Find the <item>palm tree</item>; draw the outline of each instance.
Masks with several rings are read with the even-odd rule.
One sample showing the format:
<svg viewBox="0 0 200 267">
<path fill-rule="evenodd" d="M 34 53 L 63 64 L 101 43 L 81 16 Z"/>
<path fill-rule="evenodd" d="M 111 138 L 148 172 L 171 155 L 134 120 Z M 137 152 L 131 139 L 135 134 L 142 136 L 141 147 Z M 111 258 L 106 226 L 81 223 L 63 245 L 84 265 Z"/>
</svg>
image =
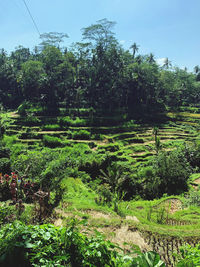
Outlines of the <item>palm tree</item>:
<svg viewBox="0 0 200 267">
<path fill-rule="evenodd" d="M 131 45 L 130 49 L 134 50 L 133 51 L 133 58 L 135 58 L 136 51 L 137 53 L 139 49 L 139 44 L 138 46 L 135 42 Z"/>
<path fill-rule="evenodd" d="M 135 61 L 139 64 L 141 64 L 143 61 L 143 57 L 140 55 L 138 55 L 135 59 Z"/>
<path fill-rule="evenodd" d="M 118 166 L 114 164 L 114 165 L 108 167 L 106 172 L 105 172 L 102 170 L 100 170 L 102 174 L 101 178 L 107 183 L 111 186 L 111 190 L 114 194 L 116 193 L 118 194 L 121 188 L 122 183 L 125 181 L 126 177 L 126 175 L 123 175 L 121 170 Z"/>
<path fill-rule="evenodd" d="M 127 179 L 127 176 L 122 174 L 122 171 L 115 163 L 107 168 L 107 172 L 105 172 L 102 170 L 100 170 L 102 174 L 101 178 L 106 181 L 106 183 L 110 185 L 110 190 L 112 194 L 113 198 L 114 210 L 116 212 L 120 211 L 118 206 L 125 194 L 126 193 L 122 191 L 122 186 L 123 182 Z"/>
<path fill-rule="evenodd" d="M 194 68 L 195 75 L 196 73 L 197 75 L 200 71 L 200 69 L 199 65 L 196 65 Z"/>
<path fill-rule="evenodd" d="M 147 60 L 150 64 L 155 63 L 154 55 L 151 53 L 150 53 L 147 59 Z"/>
<path fill-rule="evenodd" d="M 169 61 L 168 57 L 164 59 L 164 62 L 163 67 L 167 68 L 168 69 L 171 65 L 172 67 L 171 61 Z"/>
</svg>

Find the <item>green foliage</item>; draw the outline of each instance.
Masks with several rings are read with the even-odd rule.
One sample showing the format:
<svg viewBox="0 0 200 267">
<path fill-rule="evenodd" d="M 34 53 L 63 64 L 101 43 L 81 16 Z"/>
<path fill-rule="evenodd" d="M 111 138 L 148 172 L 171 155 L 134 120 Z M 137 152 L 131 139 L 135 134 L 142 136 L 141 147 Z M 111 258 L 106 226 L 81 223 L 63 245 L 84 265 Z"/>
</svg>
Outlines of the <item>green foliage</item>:
<svg viewBox="0 0 200 267">
<path fill-rule="evenodd" d="M 200 191 L 192 190 L 189 192 L 190 193 L 186 195 L 184 200 L 184 204 L 186 207 L 191 206 L 200 206 Z"/>
<path fill-rule="evenodd" d="M 56 124 L 46 124 L 48 125 L 43 125 L 42 128 L 44 130 L 50 130 L 51 131 L 60 130 L 60 125 Z"/>
<path fill-rule="evenodd" d="M 179 260 L 178 264 L 175 266 L 179 267 L 183 267 L 187 266 L 188 267 L 199 266 L 200 264 L 200 245 L 192 246 L 188 244 L 187 244 L 180 249 L 181 253 L 181 258 L 180 255 L 178 256 Z"/>
<path fill-rule="evenodd" d="M 106 19 L 102 19 L 91 25 L 82 29 L 83 40 L 87 40 L 87 42 L 76 42 L 70 49 L 66 47 L 63 49 L 58 45 L 67 34 L 53 32 L 41 34 L 42 42 L 40 46 L 41 49 L 35 48 L 34 52 L 26 48 L 19 47 L 8 55 L 3 48 L 0 52 L 1 67 L 0 72 L 1 104 L 7 108 L 14 108 L 22 104 L 19 108 L 19 114 L 24 116 L 28 113 L 41 114 L 45 112 L 51 114 L 59 113 L 59 106 L 78 116 L 88 116 L 90 123 L 98 125 L 106 122 L 102 119 L 102 115 L 106 114 L 123 113 L 121 117 L 127 120 L 127 129 L 135 126 L 135 120 L 131 121 L 133 113 L 138 117 L 147 113 L 152 115 L 157 112 L 165 110 L 168 106 L 177 110 L 183 105 L 185 110 L 197 112 L 198 108 L 192 109 L 190 105 L 199 103 L 199 71 L 195 67 L 195 74 L 176 67 L 172 67 L 167 57 L 162 69 L 157 64 L 152 53 L 148 55 L 135 55 L 139 46 L 134 42 L 131 47 L 132 52 L 128 51 L 122 47 L 116 38 L 112 29 L 116 23 Z M 63 118 L 60 122 L 61 127 L 86 125 L 83 118 L 79 119 Z M 40 104 L 35 107 L 25 107 L 27 103 L 33 101 Z M 101 117 L 94 118 L 97 114 Z M 62 114 L 67 115 L 63 111 Z"/>
<path fill-rule="evenodd" d="M 131 266 L 138 267 L 142 267 L 140 266 L 147 267 L 165 267 L 165 266 L 164 262 L 160 260 L 160 256 L 155 252 L 151 251 L 152 252 L 147 252 L 141 255 L 140 255 L 134 259 Z"/>
<path fill-rule="evenodd" d="M 112 194 L 110 186 L 107 184 L 105 183 L 99 186 L 97 191 L 98 197 L 99 198 L 95 198 L 95 202 L 98 204 L 104 204 L 102 205 L 106 204 L 110 206 L 111 206 L 111 203 L 113 198 L 113 194 Z"/>
<path fill-rule="evenodd" d="M 98 149 L 104 149 L 105 151 L 114 152 L 119 150 L 120 146 L 120 144 L 116 143 L 112 144 L 107 144 L 103 146 L 99 145 L 101 146 L 98 146 Z"/>
<path fill-rule="evenodd" d="M 86 130 L 82 130 L 82 129 L 78 131 L 73 131 L 72 136 L 72 138 L 76 140 L 76 139 L 85 140 L 89 140 L 91 135 L 92 134 L 88 131 Z"/>
<path fill-rule="evenodd" d="M 132 258 L 131 256 L 125 256 L 121 253 L 118 252 L 120 248 L 109 241 L 105 241 L 102 235 L 96 231 L 96 236 L 89 237 L 85 234 L 80 233 L 77 227 L 77 223 L 73 220 L 68 228 L 58 228 L 52 225 L 47 224 L 45 225 L 27 226 L 17 221 L 12 224 L 8 224 L 0 229 L 0 263 L 6 266 L 12 266 L 13 263 L 16 266 L 65 266 L 69 265 L 78 267 L 85 266 L 149 266 L 164 266 L 156 253 L 151 252 L 141 255 L 136 258 Z M 141 263 L 145 263 L 147 265 L 138 265 Z"/>
<path fill-rule="evenodd" d="M 10 136 L 4 135 L 2 142 L 3 145 L 9 148 L 10 148 L 15 144 L 17 140 L 17 136 L 15 135 Z"/>
<path fill-rule="evenodd" d="M 33 103 L 29 101 L 25 101 L 20 105 L 19 106 L 17 110 L 18 114 L 22 116 L 26 116 L 27 114 L 31 114 L 40 115 L 38 114 L 42 113 L 43 109 L 41 104 L 39 103 Z"/>
<path fill-rule="evenodd" d="M 82 118 L 77 117 L 74 119 L 73 119 L 68 116 L 60 118 L 59 123 L 61 127 L 74 126 L 85 126 L 86 124 L 86 120 L 84 119 L 80 119 Z"/>
<path fill-rule="evenodd" d="M 43 142 L 45 146 L 52 148 L 61 147 L 63 146 L 63 142 L 60 138 L 47 135 L 44 135 L 43 138 Z"/>
<path fill-rule="evenodd" d="M 8 173 L 10 173 L 11 169 L 11 163 L 9 158 L 0 158 L 0 169 L 3 174 Z"/>
<path fill-rule="evenodd" d="M 24 125 L 31 126 L 40 125 L 40 121 L 41 123 L 40 119 L 35 116 L 34 116 L 31 114 L 29 114 L 26 118 L 24 123 L 26 124 Z"/>
<path fill-rule="evenodd" d="M 98 140 L 104 140 L 104 136 L 102 134 L 96 133 L 97 134 L 93 134 L 91 137 L 91 139 Z"/>
<path fill-rule="evenodd" d="M 11 216 L 14 215 L 15 211 L 15 208 L 13 207 L 9 207 L 5 205 L 1 205 L 0 208 L 0 225 L 7 223 L 9 221 L 9 217 L 13 217 Z"/>
</svg>

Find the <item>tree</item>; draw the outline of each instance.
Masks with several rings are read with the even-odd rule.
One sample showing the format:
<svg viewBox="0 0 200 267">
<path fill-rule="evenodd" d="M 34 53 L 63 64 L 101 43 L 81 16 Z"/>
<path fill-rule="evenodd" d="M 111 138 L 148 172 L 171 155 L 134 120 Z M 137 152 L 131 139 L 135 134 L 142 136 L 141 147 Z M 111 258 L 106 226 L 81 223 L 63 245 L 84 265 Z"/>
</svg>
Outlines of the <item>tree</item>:
<svg viewBox="0 0 200 267">
<path fill-rule="evenodd" d="M 47 32 L 49 33 L 44 33 L 40 35 L 40 39 L 43 41 L 39 44 L 40 49 L 43 49 L 48 46 L 52 46 L 59 47 L 60 43 L 64 42 L 64 38 L 68 38 L 69 37 L 68 34 L 64 33 L 54 32 Z"/>
<path fill-rule="evenodd" d="M 150 64 L 155 63 L 155 61 L 154 56 L 151 52 L 147 58 L 147 60 Z"/>
<path fill-rule="evenodd" d="M 138 52 L 139 48 L 139 44 L 138 46 L 135 42 L 131 45 L 130 49 L 132 49 L 133 53 L 133 60 L 135 57 L 136 52 Z"/>
<path fill-rule="evenodd" d="M 163 67 L 167 69 L 170 69 L 168 68 L 172 66 L 171 61 L 170 62 L 167 56 L 164 60 L 164 62 Z"/>
<path fill-rule="evenodd" d="M 200 72 L 200 69 L 199 65 L 196 65 L 194 68 L 194 73 L 197 74 Z"/>
<path fill-rule="evenodd" d="M 19 71 L 21 67 L 21 65 L 27 61 L 31 58 L 31 53 L 29 49 L 30 48 L 26 48 L 22 46 L 18 46 L 15 50 L 16 51 L 12 52 L 10 58 L 13 62 L 13 64 L 17 71 Z"/>
<path fill-rule="evenodd" d="M 102 174 L 101 178 L 108 184 L 110 185 L 110 191 L 111 191 L 113 195 L 114 209 L 115 212 L 118 212 L 118 205 L 120 201 L 123 197 L 124 196 L 124 192 L 122 192 L 122 185 L 127 178 L 127 176 L 125 175 L 123 175 L 122 170 L 115 164 L 116 165 L 112 165 L 107 168 L 107 172 L 105 172 L 102 170 L 100 170 Z"/>
<path fill-rule="evenodd" d="M 161 145 L 160 138 L 158 136 L 158 131 L 159 131 L 158 127 L 154 127 L 152 132 L 153 132 L 155 143 L 155 145 L 157 156 L 160 149 L 161 149 Z"/>
<path fill-rule="evenodd" d="M 40 97 L 47 79 L 47 76 L 45 72 L 43 63 L 39 61 L 34 61 L 30 60 L 22 64 L 22 68 L 21 73 L 19 80 L 21 83 L 22 88 L 25 99 L 30 100 L 36 100 Z"/>
<path fill-rule="evenodd" d="M 101 45 L 105 50 L 109 45 L 111 43 L 116 42 L 116 40 L 112 31 L 112 28 L 115 26 L 116 22 L 110 21 L 104 18 L 104 19 L 99 20 L 98 19 L 97 24 L 92 24 L 92 25 L 82 29 L 83 40 L 87 39 L 95 42 L 95 45 Z"/>
<path fill-rule="evenodd" d="M 196 80 L 199 81 L 200 81 L 200 66 L 198 65 L 197 64 L 194 68 L 194 72 L 196 75 Z"/>
<path fill-rule="evenodd" d="M 169 152 L 165 152 L 159 153 L 157 157 L 155 159 L 154 169 L 155 173 L 154 172 L 155 177 L 159 177 L 159 183 L 158 181 L 159 187 L 159 196 L 162 196 L 163 193 L 172 194 L 179 194 L 182 192 L 186 191 L 188 187 L 187 183 L 187 179 L 189 178 L 191 171 L 191 167 L 189 163 L 185 157 L 184 153 L 179 149 L 180 150 L 176 150 Z"/>
<path fill-rule="evenodd" d="M 21 97 L 19 85 L 17 82 L 17 71 L 15 67 L 14 68 L 13 60 L 10 59 L 6 54 L 5 50 L 2 49 L 0 55 L 0 101 L 5 107 L 16 108 L 18 105 L 21 99 Z"/>
</svg>

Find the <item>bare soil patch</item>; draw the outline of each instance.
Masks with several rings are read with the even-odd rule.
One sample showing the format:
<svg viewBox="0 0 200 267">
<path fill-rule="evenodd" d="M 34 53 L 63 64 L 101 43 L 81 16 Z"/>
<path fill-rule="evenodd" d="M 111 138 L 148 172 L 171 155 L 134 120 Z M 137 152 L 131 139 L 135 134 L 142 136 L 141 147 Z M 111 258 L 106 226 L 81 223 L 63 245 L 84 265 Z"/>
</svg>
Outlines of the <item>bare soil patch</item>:
<svg viewBox="0 0 200 267">
<path fill-rule="evenodd" d="M 138 218 L 135 216 L 126 216 L 126 220 L 131 220 L 135 222 L 139 222 Z"/>
<path fill-rule="evenodd" d="M 160 204 L 164 204 L 166 208 L 167 211 L 169 211 L 169 213 L 173 214 L 177 211 L 181 210 L 182 208 L 182 204 L 181 200 L 174 198 L 166 200 Z"/>
<path fill-rule="evenodd" d="M 93 210 L 91 211 L 87 211 L 88 214 L 93 218 L 101 218 L 110 219 L 111 217 L 111 215 L 103 213 L 98 211 Z"/>
<path fill-rule="evenodd" d="M 194 183 L 199 185 L 200 183 L 200 178 L 199 178 L 195 180 Z"/>
<path fill-rule="evenodd" d="M 151 250 L 151 249 L 144 240 L 144 239 L 138 231 L 133 231 L 129 229 L 128 225 L 122 225 L 121 227 L 117 229 L 113 229 L 109 227 L 97 229 L 101 232 L 107 236 L 111 242 L 118 244 L 121 248 L 125 250 L 129 250 L 130 249 L 132 245 L 137 245 L 142 251 L 146 251 Z"/>
</svg>

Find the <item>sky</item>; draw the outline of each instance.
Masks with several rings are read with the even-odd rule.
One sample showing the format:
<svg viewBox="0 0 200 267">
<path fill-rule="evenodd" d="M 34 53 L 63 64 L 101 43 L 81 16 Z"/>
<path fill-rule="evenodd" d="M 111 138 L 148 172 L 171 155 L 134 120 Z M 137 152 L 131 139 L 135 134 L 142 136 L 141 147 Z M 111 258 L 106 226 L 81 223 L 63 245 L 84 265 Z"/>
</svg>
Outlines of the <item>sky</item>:
<svg viewBox="0 0 200 267">
<path fill-rule="evenodd" d="M 25 0 L 36 23 L 40 33 L 51 32 L 60 32 L 67 33 L 69 36 L 64 45 L 69 46 L 74 42 L 82 40 L 81 29 L 96 23 L 96 21 L 104 18 L 117 23 L 114 29 L 118 41 L 122 44 L 125 49 L 129 49 L 131 45 L 135 42 L 139 45 L 139 54 L 146 54 L 153 53 L 158 61 L 162 61 L 162 59 L 168 57 L 172 64 L 181 68 L 187 67 L 191 72 L 194 66 L 200 65 L 200 55 L 199 51 L 200 45 L 200 36 L 199 32 L 200 26 L 200 18 L 199 14 L 200 8 L 200 0 L 100 0 Z M 40 43 L 39 35 L 35 28 L 31 19 L 22 0 L 0 0 L 0 47 L 10 52 L 20 45 L 31 48 Z"/>
</svg>

